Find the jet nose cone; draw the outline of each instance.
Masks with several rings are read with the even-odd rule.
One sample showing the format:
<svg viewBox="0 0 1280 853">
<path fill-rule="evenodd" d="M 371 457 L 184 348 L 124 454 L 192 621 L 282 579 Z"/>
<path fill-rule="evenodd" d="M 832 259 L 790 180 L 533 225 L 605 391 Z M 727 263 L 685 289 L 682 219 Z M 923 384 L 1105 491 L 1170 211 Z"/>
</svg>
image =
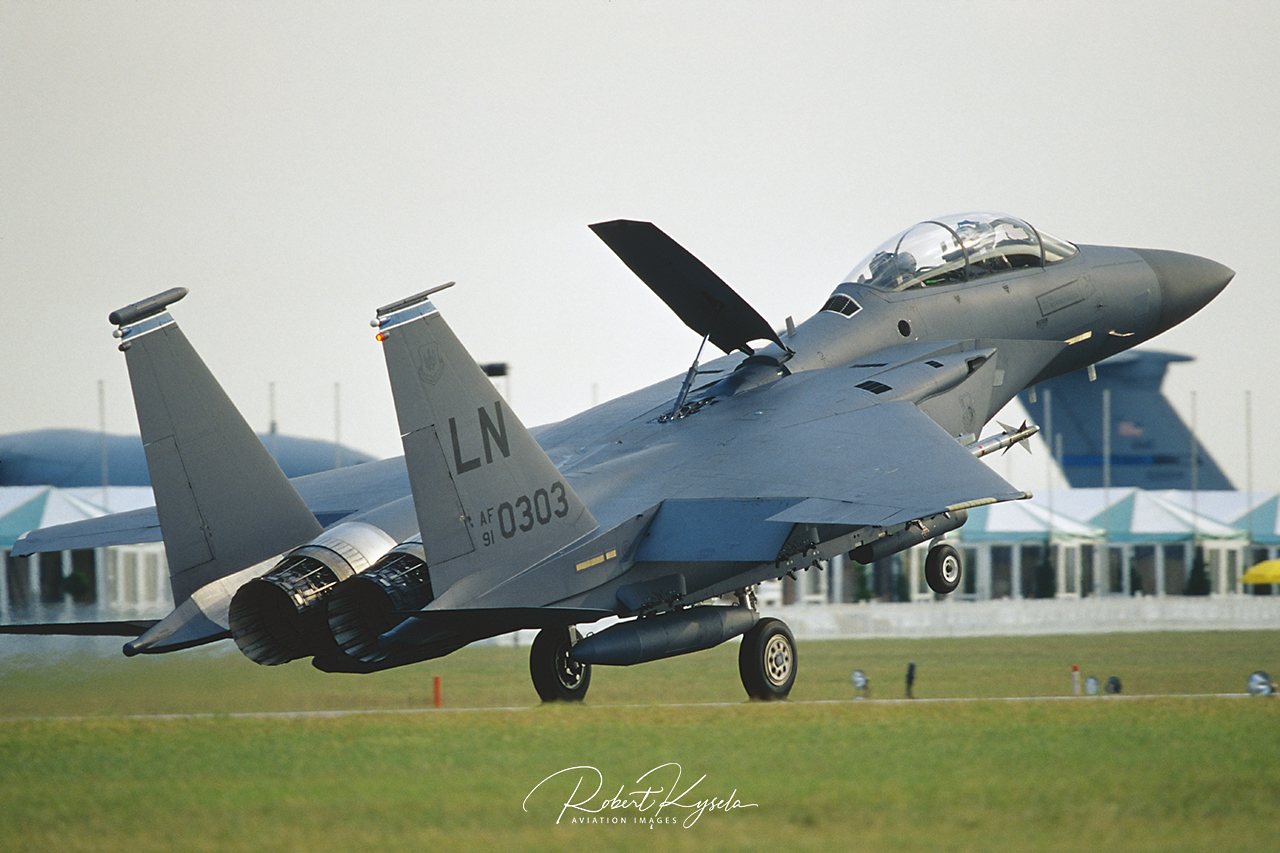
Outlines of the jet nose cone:
<svg viewBox="0 0 1280 853">
<path fill-rule="evenodd" d="M 1170 251 L 1143 249 L 1134 249 L 1136 253 L 1144 259 L 1156 276 L 1161 292 L 1161 328 L 1167 329 L 1183 321 L 1202 308 L 1222 291 L 1235 275 L 1234 271 L 1222 264 L 1200 256 Z"/>
</svg>

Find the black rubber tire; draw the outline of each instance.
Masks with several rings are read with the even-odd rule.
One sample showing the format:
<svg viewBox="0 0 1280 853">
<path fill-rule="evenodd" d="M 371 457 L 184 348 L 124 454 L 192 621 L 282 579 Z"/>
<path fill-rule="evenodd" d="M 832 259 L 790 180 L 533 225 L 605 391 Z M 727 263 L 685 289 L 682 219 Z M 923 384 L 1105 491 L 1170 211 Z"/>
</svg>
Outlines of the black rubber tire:
<svg viewBox="0 0 1280 853">
<path fill-rule="evenodd" d="M 765 701 L 786 699 L 795 681 L 798 659 L 794 638 L 788 627 L 780 620 L 772 618 L 762 618 L 743 636 L 739 651 L 739 669 L 743 685 L 750 698 Z"/>
<path fill-rule="evenodd" d="M 579 702 L 583 700 L 589 687 L 591 675 L 591 665 L 575 662 L 568 655 L 577 638 L 576 630 L 571 627 L 548 627 L 542 629 L 535 638 L 530 651 L 530 673 L 536 691 L 544 702 Z"/>
<path fill-rule="evenodd" d="M 955 548 L 946 544 L 941 544 L 932 548 L 928 553 L 925 563 L 925 577 L 930 589 L 939 594 L 949 594 L 959 587 L 962 576 L 962 562 L 959 554 Z"/>
</svg>

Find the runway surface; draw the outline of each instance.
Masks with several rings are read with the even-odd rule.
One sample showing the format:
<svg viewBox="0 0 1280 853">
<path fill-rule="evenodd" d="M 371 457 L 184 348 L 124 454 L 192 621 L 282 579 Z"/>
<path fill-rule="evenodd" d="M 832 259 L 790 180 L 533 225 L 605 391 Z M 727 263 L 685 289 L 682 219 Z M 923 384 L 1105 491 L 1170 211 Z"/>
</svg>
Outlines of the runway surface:
<svg viewBox="0 0 1280 853">
<path fill-rule="evenodd" d="M 824 700 L 769 702 L 742 701 L 710 703 L 669 703 L 617 705 L 582 705 L 583 711 L 647 708 L 701 708 L 738 707 L 750 704 L 762 707 L 779 708 L 813 705 L 876 705 L 963 704 L 1015 702 L 1103 701 L 1107 702 L 1162 699 L 1202 699 L 1207 698 L 1230 699 L 1251 698 L 1249 693 L 1206 693 L 1202 694 L 1153 694 L 1078 696 L 998 697 L 975 698 L 959 697 L 944 698 L 888 699 L 855 698 L 844 700 Z M 353 716 L 519 712 L 535 710 L 539 705 L 524 706 L 465 708 L 366 709 L 173 714 L 48 716 L 0 717 L 0 723 L 47 721 L 139 720 L 146 721 L 220 719 L 274 719 L 339 718 Z"/>
</svg>

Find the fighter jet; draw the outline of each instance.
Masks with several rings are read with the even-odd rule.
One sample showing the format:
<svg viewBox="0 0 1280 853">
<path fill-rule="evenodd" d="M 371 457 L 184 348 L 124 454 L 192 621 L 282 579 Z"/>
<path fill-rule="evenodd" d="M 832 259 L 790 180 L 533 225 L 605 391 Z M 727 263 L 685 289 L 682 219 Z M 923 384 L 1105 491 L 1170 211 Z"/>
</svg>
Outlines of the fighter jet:
<svg viewBox="0 0 1280 853">
<path fill-rule="evenodd" d="M 390 380 L 405 457 L 290 480 L 281 473 L 187 341 L 168 310 L 186 291 L 176 288 L 111 313 L 127 361 L 157 507 L 30 533 L 15 554 L 164 538 L 177 608 L 124 646 L 125 654 L 164 652 L 230 637 L 250 659 L 267 666 L 305 657 L 325 671 L 369 672 L 440 657 L 478 640 L 521 629 L 540 629 L 530 651 L 531 679 L 542 700 L 582 700 L 594 665 L 629 665 L 702 650 L 741 636 L 738 669 L 749 697 L 785 699 L 797 678 L 797 646 L 785 623 L 757 612 L 756 585 L 814 567 L 843 552 L 865 563 L 929 541 L 926 580 L 939 595 L 954 591 L 962 573 L 958 552 L 941 538 L 965 523 L 968 507 L 1028 497 L 978 458 L 1031 436 L 1034 425 L 981 437 L 984 426 L 1019 390 L 1126 350 L 1190 317 L 1226 286 L 1234 272 L 1211 260 L 1170 251 L 1072 245 L 1005 214 L 971 213 L 925 221 L 891 238 L 852 269 L 812 318 L 777 331 L 715 274 L 651 223 L 619 220 L 590 227 L 702 340 L 688 372 L 548 426 L 527 430 L 448 326 L 436 303 L 462 297 L 435 288 L 379 308 L 374 319 Z M 701 364 L 707 342 L 725 354 Z"/>
</svg>

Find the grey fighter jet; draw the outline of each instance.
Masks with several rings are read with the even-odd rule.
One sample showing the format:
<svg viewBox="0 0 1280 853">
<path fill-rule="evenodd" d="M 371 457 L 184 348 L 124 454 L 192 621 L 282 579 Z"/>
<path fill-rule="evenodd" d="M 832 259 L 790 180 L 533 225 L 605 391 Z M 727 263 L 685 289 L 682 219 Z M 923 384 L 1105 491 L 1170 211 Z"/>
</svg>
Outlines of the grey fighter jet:
<svg viewBox="0 0 1280 853">
<path fill-rule="evenodd" d="M 1152 337 L 1191 316 L 1226 286 L 1233 271 L 1205 258 L 1167 251 L 1071 245 L 1010 216 L 974 213 L 925 221 L 889 239 L 853 269 L 812 318 L 778 332 L 717 276 L 652 224 L 627 220 L 596 224 L 591 229 L 699 336 L 726 354 L 676 377 L 536 430 L 526 429 L 446 324 L 434 289 L 386 306 L 375 313 L 406 455 L 400 458 L 289 480 L 279 470 L 179 330 L 168 308 L 186 291 L 172 290 L 111 313 L 127 361 L 157 503 L 156 508 L 34 532 L 19 543 L 16 554 L 164 538 L 177 609 L 154 625 L 80 626 L 77 630 L 128 633 L 125 654 L 164 652 L 229 637 L 254 661 L 268 665 L 309 657 L 323 671 L 369 672 L 442 656 L 475 641 L 520 629 L 540 629 L 529 653 L 532 681 L 543 700 L 582 700 L 594 665 L 629 665 L 704 649 L 740 636 L 740 675 L 749 697 L 786 698 L 798 672 L 795 642 L 783 622 L 757 614 L 755 587 L 849 551 L 864 563 L 928 541 L 927 580 L 939 594 L 958 587 L 961 560 L 941 538 L 964 523 L 972 506 L 1027 497 L 978 458 L 1031 436 L 1033 425 L 982 438 L 982 429 L 1002 406 L 1029 385 L 1099 361 Z M 609 626 L 590 634 L 578 629 L 609 618 Z"/>
</svg>

